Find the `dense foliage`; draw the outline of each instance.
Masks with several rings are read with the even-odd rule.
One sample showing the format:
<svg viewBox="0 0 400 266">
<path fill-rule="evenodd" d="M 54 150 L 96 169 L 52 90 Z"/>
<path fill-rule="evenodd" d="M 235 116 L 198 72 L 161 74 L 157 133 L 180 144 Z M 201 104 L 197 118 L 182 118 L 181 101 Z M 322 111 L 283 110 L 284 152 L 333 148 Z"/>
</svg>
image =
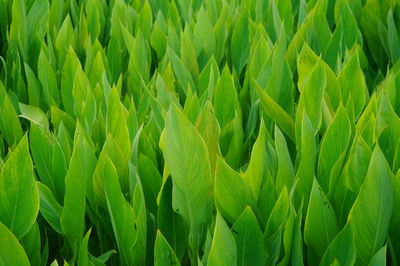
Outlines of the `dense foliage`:
<svg viewBox="0 0 400 266">
<path fill-rule="evenodd" d="M 0 0 L 0 265 L 259 265 L 400 265 L 400 62 L 400 6 L 396 0 L 125 0 Z"/>
</svg>

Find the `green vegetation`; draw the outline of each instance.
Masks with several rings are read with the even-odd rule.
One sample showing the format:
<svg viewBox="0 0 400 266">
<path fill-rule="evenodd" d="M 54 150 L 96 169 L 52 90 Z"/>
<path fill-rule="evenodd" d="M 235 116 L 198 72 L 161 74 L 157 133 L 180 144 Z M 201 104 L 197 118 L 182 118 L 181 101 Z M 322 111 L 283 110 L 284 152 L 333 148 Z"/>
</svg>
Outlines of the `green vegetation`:
<svg viewBox="0 0 400 266">
<path fill-rule="evenodd" d="M 210 265 L 400 265 L 400 89 L 400 3 L 395 0 L 112 0 L 0 0 L 0 265 L 10 266 L 73 265 Z"/>
</svg>

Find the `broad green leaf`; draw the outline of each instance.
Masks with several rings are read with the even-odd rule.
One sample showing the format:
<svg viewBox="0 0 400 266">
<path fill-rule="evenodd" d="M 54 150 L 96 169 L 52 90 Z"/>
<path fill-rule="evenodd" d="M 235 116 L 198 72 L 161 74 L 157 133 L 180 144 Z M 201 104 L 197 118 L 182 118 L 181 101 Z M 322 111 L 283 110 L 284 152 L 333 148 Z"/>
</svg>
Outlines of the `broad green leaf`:
<svg viewBox="0 0 400 266">
<path fill-rule="evenodd" d="M 71 248 L 75 250 L 78 248 L 84 236 L 85 224 L 86 194 L 86 187 L 90 185 L 90 179 L 94 170 L 96 159 L 88 142 L 86 141 L 84 136 L 79 136 L 75 144 L 65 181 L 65 189 L 64 204 L 60 218 L 61 228 L 67 239 Z"/>
<path fill-rule="evenodd" d="M 62 234 L 61 224 L 60 222 L 62 211 L 62 207 L 57 201 L 49 188 L 43 184 L 37 181 L 37 185 L 40 193 L 40 212 L 41 214 L 51 227 L 53 230 L 60 234 Z"/>
<path fill-rule="evenodd" d="M 14 265 L 29 266 L 30 264 L 27 256 L 23 248 L 16 237 L 13 234 L 5 225 L 0 222 L 0 237 L 1 241 L 0 250 L 0 261 L 2 265 Z"/>
<path fill-rule="evenodd" d="M 247 12 L 242 12 L 239 17 L 236 23 L 232 34 L 231 45 L 231 58 L 232 62 L 238 76 L 248 61 L 249 55 L 249 26 L 248 21 Z"/>
<path fill-rule="evenodd" d="M 49 125 L 48 121 L 47 116 L 40 108 L 30 105 L 26 105 L 22 103 L 19 103 L 19 107 L 21 114 L 18 116 L 28 120 L 40 127 L 44 129 L 48 129 Z"/>
<path fill-rule="evenodd" d="M 354 110 L 354 118 L 358 119 L 364 107 L 366 99 L 366 91 L 367 89 L 364 75 L 360 66 L 359 58 L 358 53 L 354 53 L 337 77 L 340 86 L 342 97 L 342 102 L 346 109 L 353 108 Z"/>
<path fill-rule="evenodd" d="M 346 174 L 346 186 L 357 195 L 363 183 L 368 170 L 368 166 L 371 158 L 372 152 L 362 137 L 356 137 L 356 138 L 352 146 L 352 150 L 348 159 L 346 167 L 344 171 Z"/>
<path fill-rule="evenodd" d="M 27 37 L 28 27 L 27 23 L 26 12 L 25 1 L 22 0 L 12 1 L 12 22 L 10 26 L 10 32 L 9 37 L 10 41 L 14 42 L 18 46 L 23 58 L 27 59 L 28 54 L 27 48 L 28 42 Z"/>
<path fill-rule="evenodd" d="M 299 215 L 297 215 L 295 210 L 294 210 L 293 206 L 290 206 L 289 215 L 285 225 L 285 230 L 283 236 L 284 251 L 284 255 L 283 259 L 279 262 L 279 266 L 283 265 L 287 265 L 291 262 L 294 265 L 303 265 L 303 257 L 301 249 L 302 245 L 301 224 L 302 216 L 301 211 L 302 205 L 300 208 Z"/>
<path fill-rule="evenodd" d="M 164 55 L 166 50 L 167 45 L 166 24 L 165 20 L 162 14 L 158 13 L 157 17 L 153 25 L 152 33 L 151 35 L 150 44 L 155 51 L 156 51 L 158 59 L 162 59 Z"/>
<path fill-rule="evenodd" d="M 120 98 L 115 87 L 111 91 L 108 101 L 107 109 L 106 124 L 106 132 L 114 137 L 115 143 L 118 147 L 121 153 L 122 158 L 127 161 L 130 156 L 130 151 L 131 147 L 128 128 L 126 118 L 126 110 L 120 101 Z M 120 176 L 120 182 L 123 189 L 126 190 L 129 182 L 127 176 Z"/>
<path fill-rule="evenodd" d="M 239 217 L 235 222 L 232 227 L 233 235 L 235 239 L 237 250 L 237 259 L 238 265 L 265 265 L 266 261 L 266 254 L 264 246 L 264 239 L 263 234 L 260 228 L 257 220 L 254 214 L 249 206 L 248 206 Z"/>
<path fill-rule="evenodd" d="M 234 119 L 236 110 L 238 112 L 239 105 L 237 92 L 234 83 L 233 78 L 229 71 L 229 67 L 224 67 L 224 68 L 217 86 L 215 89 L 215 94 L 213 99 L 215 114 L 222 130 L 225 126 Z"/>
<path fill-rule="evenodd" d="M 390 57 L 393 65 L 394 64 L 396 63 L 400 56 L 400 43 L 398 35 L 398 30 L 397 32 L 396 26 L 393 15 L 393 11 L 391 10 L 390 9 L 387 15 L 388 33 L 388 42 Z"/>
<path fill-rule="evenodd" d="M 380 249 L 374 256 L 371 260 L 369 264 L 367 265 L 371 266 L 386 265 L 387 265 L 386 259 L 387 255 L 386 253 L 387 249 L 387 247 L 386 245 Z"/>
<path fill-rule="evenodd" d="M 173 249 L 178 259 L 181 260 L 185 253 L 188 245 L 187 237 L 187 233 L 185 229 L 183 217 L 173 211 L 172 200 L 172 182 L 171 177 L 166 177 L 166 179 L 164 182 L 159 195 L 158 206 L 159 204 L 157 215 L 157 224 L 158 228 L 166 239 Z"/>
<path fill-rule="evenodd" d="M 290 190 L 294 181 L 294 171 L 286 141 L 283 135 L 277 126 L 275 126 L 275 147 L 277 156 L 278 168 L 276 182 L 277 191 L 281 191 L 286 186 L 288 190 Z"/>
<path fill-rule="evenodd" d="M 47 56 L 43 49 L 40 53 L 38 61 L 38 78 L 41 83 L 43 90 L 44 101 L 48 107 L 51 107 L 52 105 L 59 106 L 61 101 L 60 96 L 60 92 L 59 92 L 55 73 L 53 68 Z"/>
<path fill-rule="evenodd" d="M 373 153 L 368 169 L 367 175 L 348 217 L 348 220 L 352 228 L 354 234 L 354 238 L 357 254 L 357 262 L 363 264 L 367 264 L 375 254 L 383 245 L 387 235 L 390 219 L 392 214 L 393 200 L 393 188 L 390 175 L 390 171 L 384 156 L 379 146 L 376 146 Z"/>
<path fill-rule="evenodd" d="M 157 231 L 156 239 L 155 243 L 154 260 L 154 265 L 159 266 L 169 266 L 174 265 L 178 266 L 181 265 L 175 254 L 173 250 L 169 244 L 160 231 Z"/>
<path fill-rule="evenodd" d="M 254 83 L 261 101 L 261 104 L 266 115 L 274 121 L 284 132 L 293 142 L 295 139 L 295 125 L 293 119 L 287 114 L 285 110 L 280 107 L 266 92 L 262 90 L 258 84 L 255 81 Z"/>
<path fill-rule="evenodd" d="M 319 129 L 321 124 L 322 114 L 321 109 L 323 98 L 324 93 L 327 82 L 326 76 L 326 72 L 323 66 L 322 60 L 318 59 L 317 63 L 315 64 L 311 73 L 309 77 L 305 83 L 300 95 L 299 104 L 297 110 L 297 115 L 302 115 L 303 110 L 306 112 L 314 129 L 315 134 Z M 297 132 L 296 134 L 296 139 L 301 139 L 297 137 Z"/>
<path fill-rule="evenodd" d="M 189 71 L 184 64 L 176 54 L 170 47 L 167 47 L 166 52 L 166 54 L 168 58 L 171 63 L 179 85 L 181 90 L 180 95 L 182 98 L 185 94 L 186 96 L 188 86 L 190 86 L 190 88 L 195 88 L 194 82 L 191 75 Z"/>
<path fill-rule="evenodd" d="M 27 134 L 21 140 L 16 148 L 10 155 L 1 170 L 0 175 L 0 221 L 11 230 L 17 239 L 21 239 L 30 230 L 34 223 L 38 214 L 39 208 L 39 192 L 35 180 L 33 166 L 29 152 L 28 141 Z"/>
<path fill-rule="evenodd" d="M 75 52 L 72 47 L 69 47 L 64 63 L 62 70 L 61 83 L 60 92 L 65 112 L 66 110 L 70 114 L 72 114 L 74 109 L 74 105 L 73 90 L 75 81 L 75 77 L 78 72 L 81 76 L 82 68 L 80 62 Z"/>
<path fill-rule="evenodd" d="M 108 210 L 110 217 L 115 237 L 118 245 L 120 261 L 121 265 L 143 265 L 145 261 L 146 235 L 146 218 L 144 198 L 140 183 L 137 183 L 132 203 L 133 207 L 128 203 L 122 193 L 115 168 L 110 159 L 107 158 L 103 170 L 103 178 Z"/>
<path fill-rule="evenodd" d="M 67 55 L 67 51 L 68 51 L 75 46 L 75 36 L 73 26 L 72 24 L 70 15 L 67 15 L 64 20 L 58 32 L 57 36 L 55 40 L 55 47 L 58 53 L 60 61 L 60 64 L 63 64 L 65 59 Z"/>
<path fill-rule="evenodd" d="M 363 39 L 360 31 L 358 27 L 357 22 L 351 9 L 348 1 L 341 0 L 336 2 L 335 11 L 335 19 L 337 26 L 341 22 L 346 27 L 343 27 L 343 37 L 342 41 L 345 49 L 352 49 L 353 45 L 357 43 L 361 45 L 363 44 Z"/>
<path fill-rule="evenodd" d="M 252 193 L 254 201 L 257 201 L 261 188 L 263 181 L 265 158 L 266 134 L 266 129 L 263 121 L 261 121 L 260 127 L 259 134 L 253 146 L 248 167 L 243 175 L 244 181 L 250 189 Z"/>
<path fill-rule="evenodd" d="M 162 177 L 158 171 L 156 165 L 146 156 L 140 153 L 138 164 L 138 172 L 140 177 L 141 177 L 144 194 L 146 201 L 146 205 L 149 211 L 155 214 L 157 213 L 157 196 L 161 188 Z"/>
<path fill-rule="evenodd" d="M 33 71 L 29 66 L 28 64 L 24 64 L 25 71 L 27 82 L 27 88 L 28 92 L 29 104 L 36 106 L 40 106 L 42 101 L 41 96 L 41 86 L 38 80 Z"/>
<path fill-rule="evenodd" d="M 140 29 L 143 33 L 145 40 L 149 40 L 152 29 L 153 21 L 151 6 L 150 7 L 149 1 L 145 1 L 142 6 L 139 14 L 138 15 L 136 27 L 136 33 Z"/>
<path fill-rule="evenodd" d="M 223 217 L 225 217 L 230 223 L 234 223 L 248 205 L 254 205 L 255 200 L 254 199 L 251 188 L 247 182 L 249 182 L 238 173 L 231 168 L 219 156 L 217 160 L 215 176 L 215 203 L 217 208 Z"/>
<path fill-rule="evenodd" d="M 48 30 L 49 8 L 49 2 L 46 0 L 40 0 L 34 2 L 29 11 L 27 14 L 27 20 L 26 18 L 27 25 L 29 25 L 27 28 L 27 40 L 31 42 L 35 33 L 42 37 Z"/>
<path fill-rule="evenodd" d="M 37 222 L 35 222 L 28 233 L 21 239 L 21 243 L 32 266 L 33 265 L 40 265 L 41 257 L 41 243 L 40 230 L 39 226 Z"/>
<path fill-rule="evenodd" d="M 308 206 L 310 196 L 314 178 L 315 174 L 315 167 L 317 155 L 316 144 L 315 138 L 312 126 L 310 121 L 306 113 L 303 113 L 302 125 L 301 134 L 301 142 L 300 149 L 297 154 L 300 154 L 300 162 L 297 169 L 296 176 L 297 183 L 296 187 L 296 191 L 304 201 L 304 206 Z M 307 208 L 302 208 L 306 211 L 307 211 Z M 305 211 L 303 214 L 306 215 Z"/>
<path fill-rule="evenodd" d="M 304 230 L 304 238 L 306 243 L 310 248 L 309 253 L 315 263 L 319 262 L 332 240 L 338 232 L 338 225 L 335 213 L 328 199 L 319 185 L 316 179 L 314 179 L 310 197 Z"/>
<path fill-rule="evenodd" d="M 195 49 L 194 44 L 191 39 L 191 33 L 188 29 L 187 26 L 182 34 L 181 32 L 181 59 L 186 66 L 192 76 L 193 79 L 195 80 L 199 74 L 199 68 L 197 60 L 197 55 Z"/>
<path fill-rule="evenodd" d="M 212 243 L 211 248 L 207 262 L 207 265 L 213 266 L 216 265 L 221 265 L 221 266 L 225 265 L 230 266 L 237 265 L 237 252 L 236 247 L 235 240 L 228 226 L 221 215 L 217 213 L 216 221 Z"/>
<path fill-rule="evenodd" d="M 170 171 L 173 183 L 173 207 L 175 211 L 181 214 L 190 230 L 190 245 L 196 252 L 199 247 L 204 234 L 204 231 L 211 218 L 213 199 L 213 193 L 211 169 L 207 147 L 204 141 L 199 133 L 176 106 L 172 104 L 167 114 L 165 130 L 162 137 L 162 148 L 167 166 Z"/>
<path fill-rule="evenodd" d="M 197 18 L 196 23 L 194 29 L 194 45 L 196 49 L 197 56 L 204 54 L 204 58 L 208 58 L 215 52 L 216 46 L 216 38 L 214 33 L 212 27 L 209 14 L 207 12 L 204 8 L 200 8 L 199 12 L 197 14 Z M 200 62 L 204 64 L 206 62 Z"/>
<path fill-rule="evenodd" d="M 80 245 L 79 252 L 78 260 L 77 265 L 81 266 L 87 265 L 91 265 L 89 264 L 89 260 L 88 243 L 91 232 L 91 229 L 89 229 L 82 241 Z"/>
<path fill-rule="evenodd" d="M 211 168 L 211 173 L 214 174 L 216 165 L 217 159 L 221 154 L 219 146 L 219 142 L 220 128 L 213 108 L 210 101 L 207 101 L 204 106 L 200 113 L 196 122 L 196 129 L 201 135 L 207 146 L 208 150 Z"/>
<path fill-rule="evenodd" d="M 64 180 L 64 176 L 55 175 L 53 170 L 52 163 L 55 153 L 56 149 L 57 141 L 51 133 L 42 129 L 38 127 L 32 123 L 31 125 L 30 134 L 29 138 L 32 155 L 40 181 L 48 187 L 54 194 L 58 202 L 62 203 L 63 201 L 65 187 Z M 59 159 L 57 163 L 59 167 L 62 167 L 65 171 L 66 163 L 63 153 L 57 158 Z"/>
<path fill-rule="evenodd" d="M 381 97 L 379 102 L 380 104 L 377 115 L 375 129 L 375 134 L 378 138 L 378 142 L 381 148 L 382 146 L 382 151 L 385 155 L 389 165 L 393 165 L 393 160 L 395 159 L 395 155 L 397 146 L 396 144 L 400 137 L 400 119 L 394 110 L 392 105 L 388 99 L 386 94 L 382 92 Z"/>
<path fill-rule="evenodd" d="M 335 237 L 330 243 L 321 261 L 320 265 L 331 265 L 335 260 L 343 266 L 349 266 L 354 265 L 356 258 L 356 251 L 355 249 L 353 235 L 351 227 L 348 223 Z"/>
<path fill-rule="evenodd" d="M 11 101 L 2 82 L 0 82 L 0 131 L 2 134 L 8 145 L 12 147 L 15 144 L 19 142 L 23 135 L 21 125 L 18 118 L 17 114 Z"/>
<path fill-rule="evenodd" d="M 337 177 L 333 176 L 333 169 L 335 165 L 340 159 L 343 153 L 345 153 L 347 149 L 351 139 L 351 126 L 350 121 L 347 115 L 346 111 L 343 106 L 340 106 L 334 119 L 328 128 L 322 139 L 319 155 L 318 166 L 318 170 L 317 179 L 325 193 L 330 193 L 332 182 L 335 182 L 333 185 L 336 186 L 336 182 L 335 181 Z"/>
<path fill-rule="evenodd" d="M 290 204 L 289 194 L 287 188 L 285 187 L 284 186 L 273 208 L 269 217 L 266 225 L 264 234 L 267 239 L 271 237 L 282 227 L 286 220 L 288 215 Z"/>
</svg>

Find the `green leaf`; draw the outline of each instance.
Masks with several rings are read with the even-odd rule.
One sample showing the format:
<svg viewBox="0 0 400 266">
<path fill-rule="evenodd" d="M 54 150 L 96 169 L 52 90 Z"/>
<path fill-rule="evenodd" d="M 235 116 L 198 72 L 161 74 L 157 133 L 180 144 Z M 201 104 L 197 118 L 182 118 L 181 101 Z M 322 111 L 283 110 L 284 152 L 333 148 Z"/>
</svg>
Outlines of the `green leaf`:
<svg viewBox="0 0 400 266">
<path fill-rule="evenodd" d="M 211 248 L 208 259 L 207 264 L 211 266 L 217 265 L 224 266 L 222 265 L 230 266 L 237 265 L 237 254 L 235 240 L 228 226 L 221 215 L 217 213 L 216 221 L 212 243 Z"/>
<path fill-rule="evenodd" d="M 297 154 L 300 154 L 300 162 L 297 169 L 296 176 L 297 183 L 296 187 L 296 191 L 304 201 L 304 206 L 308 206 L 311 191 L 315 173 L 315 167 L 317 155 L 316 144 L 314 133 L 311 123 L 306 113 L 304 111 L 302 121 L 301 138 L 301 142 L 300 149 Z M 303 209 L 307 212 L 307 207 Z"/>
<path fill-rule="evenodd" d="M 343 266 L 350 266 L 355 264 L 356 258 L 356 251 L 355 249 L 353 235 L 351 227 L 348 223 L 335 237 L 330 243 L 321 261 L 320 265 L 330 265 L 336 261 Z"/>
<path fill-rule="evenodd" d="M 77 265 L 81 266 L 89 265 L 89 260 L 88 243 L 91 232 L 91 229 L 89 229 L 82 241 L 80 245 L 79 251 L 79 255 Z"/>
<path fill-rule="evenodd" d="M 212 26 L 209 15 L 205 9 L 202 6 L 197 14 L 197 18 L 196 23 L 194 29 L 194 45 L 197 52 L 197 56 L 204 54 L 204 58 L 208 58 L 215 53 L 216 45 L 216 38 Z"/>
<path fill-rule="evenodd" d="M 335 213 L 328 199 L 319 185 L 316 179 L 314 179 L 310 197 L 304 230 L 304 237 L 305 241 L 310 248 L 309 254 L 312 255 L 314 262 L 319 262 L 332 240 L 338 232 L 338 225 Z"/>
<path fill-rule="evenodd" d="M 35 222 L 39 209 L 39 193 L 35 182 L 33 166 L 29 152 L 27 135 L 25 135 L 20 142 L 14 151 L 12 151 L 8 159 L 1 170 L 0 175 L 0 221 L 11 230 L 17 239 L 21 239 L 28 232 Z"/>
<path fill-rule="evenodd" d="M 321 61 L 320 57 L 317 62 L 314 66 L 312 71 L 309 77 L 305 83 L 300 95 L 299 104 L 297 110 L 297 115 L 302 115 L 303 110 L 306 111 L 308 118 L 309 116 L 310 121 L 315 133 L 319 130 L 321 124 L 322 114 L 322 105 L 323 97 L 325 89 L 327 82 L 326 76 L 326 72 Z M 298 140 L 297 135 L 299 133 L 296 133 L 296 138 Z"/>
<path fill-rule="evenodd" d="M 358 53 L 356 51 L 352 56 L 343 68 L 339 74 L 337 78 L 340 86 L 342 97 L 342 102 L 346 109 L 353 108 L 354 110 L 354 118 L 357 119 L 360 115 L 364 107 L 366 99 L 366 90 L 367 90 L 365 78 L 360 65 Z"/>
<path fill-rule="evenodd" d="M 66 178 L 65 179 L 65 189 L 64 204 L 60 220 L 62 230 L 68 241 L 70 246 L 74 251 L 78 248 L 84 236 L 85 224 L 86 194 L 86 187 L 90 185 L 89 181 L 93 173 L 96 160 L 91 148 L 86 140 L 84 136 L 79 136 L 76 142 L 69 166 Z"/>
<path fill-rule="evenodd" d="M 204 106 L 200 113 L 196 122 L 196 129 L 201 135 L 207 146 L 208 150 L 211 168 L 211 173 L 214 174 L 216 165 L 217 159 L 221 154 L 219 146 L 220 127 L 216 118 L 215 113 L 210 101 L 207 101 Z"/>
<path fill-rule="evenodd" d="M 40 108 L 30 105 L 26 105 L 22 103 L 19 103 L 19 107 L 21 114 L 18 116 L 28 120 L 40 127 L 44 129 L 48 129 L 49 125 L 48 121 L 47 116 Z"/>
<path fill-rule="evenodd" d="M 115 237 L 118 245 L 120 261 L 121 265 L 143 265 L 145 261 L 146 237 L 146 212 L 143 194 L 140 183 L 137 183 L 134 195 L 133 196 L 133 207 L 128 203 L 122 193 L 115 168 L 110 159 L 106 158 L 103 170 L 103 178 L 108 210 L 110 217 Z"/>
<path fill-rule="evenodd" d="M 264 246 L 264 239 L 263 234 L 260 228 L 257 220 L 254 214 L 249 206 L 248 206 L 239 217 L 235 222 L 232 227 L 232 231 L 235 239 L 237 250 L 237 257 L 238 265 L 265 265 L 266 261 L 266 254 Z"/>
<path fill-rule="evenodd" d="M 146 205 L 149 211 L 155 214 L 157 213 L 157 196 L 161 188 L 162 177 L 158 171 L 156 165 L 146 156 L 140 153 L 138 164 L 138 173 L 141 178 L 143 187 L 144 194 L 146 201 Z"/>
<path fill-rule="evenodd" d="M 0 260 L 3 265 L 14 265 L 29 266 L 30 264 L 27 256 L 23 248 L 16 237 L 12 233 L 7 227 L 0 222 L 0 237 L 1 241 L 0 250 Z"/>
<path fill-rule="evenodd" d="M 351 138 L 351 126 L 350 121 L 347 115 L 346 111 L 342 105 L 340 106 L 333 121 L 332 121 L 323 137 L 321 144 L 319 155 L 318 166 L 318 173 L 317 178 L 321 186 L 325 193 L 331 193 L 330 189 L 332 184 L 336 187 L 336 181 L 335 183 L 337 177 L 333 176 L 333 169 L 342 156 L 343 153 L 345 153 L 349 145 Z"/>
<path fill-rule="evenodd" d="M 224 68 L 217 86 L 215 89 L 215 92 L 213 100 L 213 105 L 215 110 L 215 114 L 222 130 L 225 126 L 235 118 L 235 112 L 239 110 L 239 103 L 238 98 L 237 91 L 234 84 L 233 78 L 229 71 L 229 67 L 224 67 Z"/>
<path fill-rule="evenodd" d="M 74 104 L 73 91 L 75 80 L 77 74 L 81 75 L 82 69 L 80 62 L 75 52 L 72 47 L 69 47 L 64 63 L 62 70 L 61 83 L 60 91 L 61 95 L 62 103 L 63 101 L 64 110 L 70 114 L 72 114 L 74 109 Z"/>
<path fill-rule="evenodd" d="M 49 224 L 53 230 L 60 234 L 62 234 L 61 224 L 60 221 L 62 213 L 62 207 L 57 201 L 54 197 L 51 191 L 48 187 L 43 184 L 37 181 L 37 185 L 39 189 L 40 195 L 40 213 Z"/>
<path fill-rule="evenodd" d="M 386 256 L 387 247 L 386 245 L 380 249 L 374 256 L 371 260 L 369 264 L 367 265 L 372 266 L 387 265 L 386 259 L 387 255 Z"/>
<path fill-rule="evenodd" d="M 58 202 L 62 203 L 63 201 L 65 186 L 64 181 L 65 175 L 55 175 L 53 169 L 52 165 L 53 159 L 58 158 L 57 166 L 62 168 L 65 172 L 66 168 L 66 162 L 63 153 L 61 152 L 60 156 L 54 157 L 56 154 L 56 146 L 59 147 L 57 141 L 53 135 L 48 131 L 43 130 L 32 123 L 30 131 L 30 146 L 32 154 L 33 159 L 41 182 L 47 186 L 54 194 Z"/>
<path fill-rule="evenodd" d="M 10 26 L 10 34 L 9 39 L 19 46 L 20 52 L 23 58 L 27 60 L 27 44 L 28 46 L 27 34 L 28 28 L 26 16 L 25 1 L 23 0 L 13 1 L 12 8 L 12 22 Z"/>
<path fill-rule="evenodd" d="M 49 108 L 53 105 L 58 106 L 60 105 L 60 92 L 59 92 L 55 73 L 53 68 L 47 56 L 43 50 L 41 50 L 38 61 L 38 77 L 43 89 L 44 102 L 45 102 Z"/>
<path fill-rule="evenodd" d="M 262 90 L 260 86 L 255 82 L 254 83 L 261 101 L 261 104 L 266 115 L 270 118 L 277 124 L 279 128 L 281 128 L 288 137 L 293 141 L 295 140 L 295 125 L 293 120 L 284 109 L 277 104 L 266 92 Z"/>
<path fill-rule="evenodd" d="M 155 243 L 154 260 L 154 265 L 157 266 L 167 266 L 174 265 L 179 266 L 181 265 L 175 254 L 173 250 L 169 244 L 160 231 L 157 231 L 156 239 Z"/>
<path fill-rule="evenodd" d="M 255 201 L 250 188 L 247 182 L 251 182 L 244 178 L 238 173 L 231 168 L 218 156 L 217 160 L 215 178 L 215 203 L 217 208 L 223 217 L 225 217 L 230 223 L 234 223 L 245 209 L 247 205 L 254 205 Z"/>
<path fill-rule="evenodd" d="M 357 22 L 351 9 L 350 10 L 349 2 L 341 0 L 336 2 L 335 11 L 335 18 L 336 24 L 343 23 L 344 27 L 343 28 L 343 38 L 342 42 L 345 49 L 350 49 L 357 43 L 361 45 L 363 44 L 363 39 L 360 31 L 358 27 Z"/>
<path fill-rule="evenodd" d="M 157 224 L 158 228 L 166 239 L 173 249 L 178 259 L 181 260 L 186 252 L 188 245 L 187 236 L 187 232 L 186 232 L 183 218 L 178 213 L 174 212 L 172 204 L 172 182 L 171 177 L 167 176 L 165 180 L 160 192 L 158 201 Z"/>
<path fill-rule="evenodd" d="M 247 12 L 242 12 L 236 23 L 232 34 L 231 45 L 231 58 L 232 62 L 237 74 L 239 75 L 244 67 L 247 63 L 249 58 L 249 26 Z"/>
<path fill-rule="evenodd" d="M 193 79 L 196 80 L 199 74 L 199 68 L 197 60 L 197 55 L 195 49 L 194 44 L 191 39 L 192 39 L 191 33 L 188 29 L 187 26 L 184 31 L 181 35 L 181 59 L 186 66 L 192 76 Z"/>
<path fill-rule="evenodd" d="M 168 46 L 166 52 L 167 57 L 171 63 L 177 79 L 177 81 L 181 90 L 180 95 L 182 97 L 187 94 L 188 86 L 190 86 L 190 88 L 195 88 L 195 84 L 189 71 L 181 60 L 172 49 Z"/>
<path fill-rule="evenodd" d="M 388 34 L 388 43 L 390 55 L 391 60 L 393 65 L 396 63 L 400 56 L 400 44 L 399 40 L 398 33 L 394 19 L 392 10 L 389 10 L 388 14 L 387 14 Z"/>
<path fill-rule="evenodd" d="M 124 159 L 124 163 L 130 158 L 131 150 L 130 152 L 131 146 L 126 118 L 127 113 L 125 108 L 122 104 L 115 86 L 111 91 L 108 101 L 107 109 L 106 124 L 106 133 L 111 135 L 114 137 L 115 143 L 119 149 L 121 155 Z M 123 191 L 127 190 L 129 182 L 127 176 L 120 176 L 120 180 Z"/>
<path fill-rule="evenodd" d="M 40 265 L 41 257 L 41 241 L 39 225 L 36 221 L 28 233 L 21 239 L 21 243 L 32 266 L 33 265 Z"/>
<path fill-rule="evenodd" d="M 264 167 L 265 161 L 265 157 L 266 135 L 266 128 L 262 119 L 260 126 L 259 134 L 253 146 L 248 167 L 243 175 L 244 181 L 250 189 L 252 193 L 254 202 L 256 202 L 259 197 L 259 195 L 263 181 L 264 172 L 265 166 Z"/>
<path fill-rule="evenodd" d="M 21 139 L 23 135 L 21 125 L 19 121 L 18 117 L 10 99 L 2 82 L 0 82 L 0 131 L 2 134 L 8 145 L 12 147 L 15 144 Z"/>
<path fill-rule="evenodd" d="M 165 130 L 162 137 L 162 148 L 167 166 L 170 171 L 173 183 L 173 206 L 175 211 L 182 215 L 190 229 L 190 245 L 196 252 L 199 247 L 204 234 L 204 230 L 210 221 L 213 202 L 213 194 L 211 170 L 207 147 L 201 136 L 178 108 L 173 103 L 167 113 Z"/>
<path fill-rule="evenodd" d="M 276 182 L 277 191 L 281 191 L 286 186 L 288 190 L 290 190 L 294 181 L 294 171 L 292 162 L 290 156 L 286 141 L 283 135 L 277 126 L 275 126 L 275 147 L 277 156 L 278 168 Z"/>
<path fill-rule="evenodd" d="M 282 227 L 286 220 L 288 215 L 290 204 L 289 194 L 287 188 L 285 187 L 284 186 L 273 208 L 269 217 L 266 225 L 264 234 L 267 239 L 271 238 L 278 230 Z"/>
<path fill-rule="evenodd" d="M 48 30 L 49 7 L 49 3 L 48 0 L 38 0 L 40 1 L 35 1 L 31 7 L 27 15 L 27 25 L 29 25 L 29 27 L 27 27 L 27 40 L 32 41 L 32 39 L 35 33 L 40 34 L 38 35 L 42 37 Z"/>
<path fill-rule="evenodd" d="M 69 13 L 65 18 L 59 30 L 58 31 L 57 37 L 55 39 L 55 47 L 58 53 L 60 61 L 59 63 L 62 64 L 64 63 L 67 53 L 70 49 L 71 47 L 73 50 L 75 43 L 75 37 L 74 30 Z"/>
<path fill-rule="evenodd" d="M 354 238 L 357 252 L 357 262 L 363 264 L 367 264 L 375 254 L 383 245 L 387 235 L 390 219 L 392 214 L 393 200 L 393 188 L 390 175 L 390 171 L 384 156 L 379 146 L 375 146 L 369 166 L 367 175 L 348 217 L 348 220 L 351 225 L 354 234 Z"/>
</svg>

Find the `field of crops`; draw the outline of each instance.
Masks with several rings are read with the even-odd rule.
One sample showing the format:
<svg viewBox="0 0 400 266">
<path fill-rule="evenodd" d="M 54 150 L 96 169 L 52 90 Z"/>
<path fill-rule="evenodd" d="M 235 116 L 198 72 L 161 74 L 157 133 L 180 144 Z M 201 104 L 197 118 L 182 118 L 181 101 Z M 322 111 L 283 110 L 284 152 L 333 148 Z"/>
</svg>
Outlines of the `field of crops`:
<svg viewBox="0 0 400 266">
<path fill-rule="evenodd" d="M 394 0 L 36 0 L 0 0 L 0 266 L 89 265 L 160 265 L 259 266 L 268 265 L 400 265 L 400 49 L 400 2 Z"/>
</svg>

